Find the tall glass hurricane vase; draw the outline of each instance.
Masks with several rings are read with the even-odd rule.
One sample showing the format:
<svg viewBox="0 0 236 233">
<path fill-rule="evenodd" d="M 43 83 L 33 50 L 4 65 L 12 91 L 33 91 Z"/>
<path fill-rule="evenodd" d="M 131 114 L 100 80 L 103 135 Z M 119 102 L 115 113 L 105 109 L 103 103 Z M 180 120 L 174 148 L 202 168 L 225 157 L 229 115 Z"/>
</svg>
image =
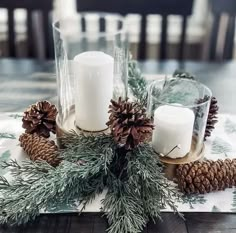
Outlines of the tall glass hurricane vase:
<svg viewBox="0 0 236 233">
<path fill-rule="evenodd" d="M 55 54 L 57 76 L 58 92 L 58 112 L 57 124 L 60 132 L 67 132 L 71 130 L 80 130 L 92 132 L 99 132 L 107 129 L 106 123 L 108 120 L 108 107 L 111 99 L 127 98 L 127 76 L 128 54 L 128 44 L 126 30 L 124 20 L 120 15 L 114 14 L 90 13 L 77 14 L 73 22 L 64 20 L 53 23 Z"/>
</svg>

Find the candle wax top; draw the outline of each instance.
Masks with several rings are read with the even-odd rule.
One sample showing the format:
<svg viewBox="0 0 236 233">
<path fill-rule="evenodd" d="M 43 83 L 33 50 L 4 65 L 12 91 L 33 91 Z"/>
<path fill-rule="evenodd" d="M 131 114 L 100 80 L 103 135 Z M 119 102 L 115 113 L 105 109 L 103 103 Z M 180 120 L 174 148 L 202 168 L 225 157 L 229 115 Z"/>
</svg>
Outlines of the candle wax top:
<svg viewBox="0 0 236 233">
<path fill-rule="evenodd" d="M 81 64 L 89 66 L 100 66 L 110 64 L 112 64 L 113 66 L 114 60 L 115 59 L 111 56 L 103 52 L 99 51 L 88 51 L 79 54 L 74 57 L 74 61 L 78 62 Z"/>
<path fill-rule="evenodd" d="M 162 123 L 173 124 L 184 124 L 189 121 L 193 121 L 191 120 L 194 119 L 194 115 L 193 111 L 187 108 L 182 107 L 178 106 L 174 106 L 164 105 L 157 108 L 154 113 L 154 117 L 157 121 L 161 121 Z"/>
</svg>

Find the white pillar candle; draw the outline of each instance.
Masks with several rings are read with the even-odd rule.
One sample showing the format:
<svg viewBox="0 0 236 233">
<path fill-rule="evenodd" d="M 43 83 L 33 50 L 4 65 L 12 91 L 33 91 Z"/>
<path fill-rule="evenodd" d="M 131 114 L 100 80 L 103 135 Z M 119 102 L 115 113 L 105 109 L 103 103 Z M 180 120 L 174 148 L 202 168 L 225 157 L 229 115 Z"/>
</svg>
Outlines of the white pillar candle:
<svg viewBox="0 0 236 233">
<path fill-rule="evenodd" d="M 153 132 L 152 145 L 156 152 L 167 156 L 171 158 L 177 158 L 184 157 L 191 149 L 192 138 L 194 121 L 194 114 L 192 110 L 183 107 L 175 106 L 164 105 L 157 108 L 154 113 L 154 122 L 155 128 Z M 176 146 L 178 146 L 170 153 L 169 152 Z"/>
<path fill-rule="evenodd" d="M 88 51 L 90 52 L 85 52 L 78 55 L 74 58 L 75 84 L 75 105 L 76 125 L 80 128 L 87 131 L 99 131 L 103 130 L 107 128 L 106 123 L 109 118 L 108 110 L 109 104 L 113 94 L 113 79 L 114 59 L 109 55 L 102 52 L 96 51 Z"/>
</svg>

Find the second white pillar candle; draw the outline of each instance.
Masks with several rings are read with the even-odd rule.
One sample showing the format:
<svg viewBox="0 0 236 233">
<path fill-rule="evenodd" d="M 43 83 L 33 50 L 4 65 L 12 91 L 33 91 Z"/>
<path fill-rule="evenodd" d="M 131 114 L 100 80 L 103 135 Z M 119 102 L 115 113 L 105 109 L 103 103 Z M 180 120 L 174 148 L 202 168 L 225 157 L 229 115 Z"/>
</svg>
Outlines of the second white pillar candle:
<svg viewBox="0 0 236 233">
<path fill-rule="evenodd" d="M 190 152 L 191 148 L 193 130 L 194 120 L 194 114 L 192 110 L 178 106 L 163 105 L 157 108 L 154 113 L 154 122 L 155 128 L 153 132 L 152 145 L 155 151 L 164 155 L 167 155 L 167 157 L 176 158 L 184 157 L 188 153 Z M 170 153 L 169 153 L 175 146 L 179 146 L 180 147 L 175 149 Z"/>
<path fill-rule="evenodd" d="M 103 130 L 107 128 L 106 123 L 109 118 L 108 111 L 108 107 L 113 94 L 113 79 L 114 59 L 109 55 L 102 52 L 96 51 L 88 51 L 90 52 L 85 52 L 78 55 L 74 58 L 75 84 L 75 103 L 76 125 L 80 128 L 87 131 L 99 131 Z"/>
</svg>

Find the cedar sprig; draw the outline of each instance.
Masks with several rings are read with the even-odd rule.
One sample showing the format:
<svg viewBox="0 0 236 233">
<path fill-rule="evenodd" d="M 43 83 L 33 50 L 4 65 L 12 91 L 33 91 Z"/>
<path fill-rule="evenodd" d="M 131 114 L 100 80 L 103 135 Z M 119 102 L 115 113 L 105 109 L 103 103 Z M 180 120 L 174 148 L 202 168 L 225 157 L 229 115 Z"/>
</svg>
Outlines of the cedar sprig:
<svg viewBox="0 0 236 233">
<path fill-rule="evenodd" d="M 138 65 L 137 61 L 130 59 L 128 63 L 128 84 L 131 91 L 136 100 L 137 101 L 138 101 L 144 106 L 146 106 L 147 102 L 147 87 L 148 83 L 146 79 L 144 77 Z"/>
</svg>

